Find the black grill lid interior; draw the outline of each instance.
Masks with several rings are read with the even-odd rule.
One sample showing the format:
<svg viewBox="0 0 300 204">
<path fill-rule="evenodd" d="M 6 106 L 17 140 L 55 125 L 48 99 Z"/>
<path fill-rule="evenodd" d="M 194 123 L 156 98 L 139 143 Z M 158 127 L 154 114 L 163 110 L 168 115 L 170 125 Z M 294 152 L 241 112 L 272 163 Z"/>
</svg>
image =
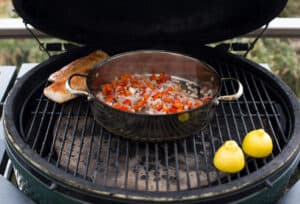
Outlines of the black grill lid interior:
<svg viewBox="0 0 300 204">
<path fill-rule="evenodd" d="M 85 1 L 71 0 L 67 1 L 63 0 L 13 0 L 14 5 L 17 12 L 25 21 L 41 31 L 60 38 L 88 45 L 100 44 L 107 41 L 116 43 L 121 42 L 136 41 L 142 41 L 159 42 L 163 41 L 172 42 L 198 42 L 203 44 L 220 41 L 244 34 L 256 29 L 265 24 L 280 13 L 286 4 L 288 0 L 211 0 L 207 1 L 201 0 L 175 1 L 171 0 L 90 0 Z"/>
</svg>

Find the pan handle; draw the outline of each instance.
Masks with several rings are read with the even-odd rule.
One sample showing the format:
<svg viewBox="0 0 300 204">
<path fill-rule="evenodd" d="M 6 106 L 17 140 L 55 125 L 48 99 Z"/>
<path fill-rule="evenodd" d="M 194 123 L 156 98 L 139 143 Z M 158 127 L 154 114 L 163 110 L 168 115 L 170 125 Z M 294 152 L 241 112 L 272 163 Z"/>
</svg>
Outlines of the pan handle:
<svg viewBox="0 0 300 204">
<path fill-rule="evenodd" d="M 87 78 L 87 75 L 81 74 L 74 73 L 76 74 L 72 74 L 66 81 L 66 82 L 65 86 L 68 91 L 72 94 L 77 95 L 89 96 L 90 95 L 87 91 L 77 90 L 72 88 L 71 86 L 71 82 L 72 78 L 76 76 L 78 77 L 82 77 Z"/>
<path fill-rule="evenodd" d="M 221 82 L 227 80 L 232 80 L 236 82 L 237 84 L 238 82 L 238 91 L 235 93 L 231 95 L 228 95 L 220 96 L 219 95 L 218 100 L 226 101 L 229 101 L 236 100 L 240 98 L 244 91 L 243 86 L 239 80 L 232 78 L 221 78 Z"/>
</svg>

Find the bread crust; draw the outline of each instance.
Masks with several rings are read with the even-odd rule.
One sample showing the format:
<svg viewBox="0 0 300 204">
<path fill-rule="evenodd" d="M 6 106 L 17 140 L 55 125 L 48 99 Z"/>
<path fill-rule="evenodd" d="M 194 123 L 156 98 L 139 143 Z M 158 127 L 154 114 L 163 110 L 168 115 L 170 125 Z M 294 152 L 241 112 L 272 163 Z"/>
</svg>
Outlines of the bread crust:
<svg viewBox="0 0 300 204">
<path fill-rule="evenodd" d="M 104 60 L 109 57 L 105 52 L 98 50 L 93 52 L 86 56 L 77 59 L 65 66 L 59 70 L 51 74 L 48 79 L 50 81 L 54 83 L 44 88 L 43 92 L 46 97 L 55 102 L 61 104 L 73 99 L 78 96 L 70 93 L 65 87 L 66 81 L 71 75 L 77 73 L 82 74 L 86 74 L 99 62 Z M 78 90 L 82 90 L 87 91 L 86 78 L 80 77 L 75 76 L 71 81 L 71 87 Z"/>
<path fill-rule="evenodd" d="M 48 81 L 53 82 L 64 80 L 66 80 L 70 76 L 75 73 L 80 73 L 84 74 L 88 73 L 91 68 L 96 65 L 96 63 L 105 59 L 108 58 L 108 54 L 102 51 L 98 50 L 96 50 L 88 55 L 77 59 L 68 64 L 59 70 L 53 73 L 49 76 Z"/>
</svg>

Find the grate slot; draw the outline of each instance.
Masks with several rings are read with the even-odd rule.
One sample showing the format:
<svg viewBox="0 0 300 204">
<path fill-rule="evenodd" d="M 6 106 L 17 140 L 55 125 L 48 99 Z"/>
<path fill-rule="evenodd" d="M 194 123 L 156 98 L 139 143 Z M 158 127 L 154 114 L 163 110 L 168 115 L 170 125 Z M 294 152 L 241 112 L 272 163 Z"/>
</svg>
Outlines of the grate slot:
<svg viewBox="0 0 300 204">
<path fill-rule="evenodd" d="M 96 155 L 96 164 L 95 169 L 93 175 L 93 183 L 96 183 L 96 181 L 98 174 L 99 171 L 97 170 L 100 170 L 100 157 L 102 148 L 103 138 L 103 128 L 101 128 L 100 131 L 98 138 L 98 143 L 97 147 L 98 147 Z"/>
<path fill-rule="evenodd" d="M 134 169 L 135 175 L 135 190 L 138 190 L 138 186 L 139 174 L 139 144 L 137 141 L 135 144 L 135 151 L 136 149 L 135 154 L 136 161 Z"/>
<path fill-rule="evenodd" d="M 116 187 L 118 183 L 119 167 L 120 167 L 119 162 L 120 146 L 120 139 L 121 138 L 117 137 L 116 148 L 116 155 L 114 164 L 115 168 L 115 179 L 114 184 Z"/>
<path fill-rule="evenodd" d="M 70 146 L 69 149 L 67 160 L 67 165 L 65 167 L 65 171 L 67 172 L 69 168 L 70 162 L 72 157 L 71 157 L 74 145 L 74 141 L 75 141 L 76 134 L 78 127 L 79 118 L 81 109 L 81 106 L 82 102 L 80 101 L 77 111 L 75 115 L 75 126 L 73 128 L 72 137 L 71 135 L 72 141 L 69 145 Z"/>
<path fill-rule="evenodd" d="M 178 151 L 177 142 L 172 143 L 174 144 L 174 154 L 175 164 L 175 168 L 176 172 L 175 170 L 176 182 L 176 187 L 177 191 L 180 191 L 180 187 L 179 176 L 179 166 L 178 155 Z"/>
<path fill-rule="evenodd" d="M 193 147 L 194 157 L 195 163 L 196 175 L 197 183 L 197 187 L 200 187 L 200 179 L 199 174 L 200 176 L 199 164 L 198 151 L 197 151 L 195 135 L 193 135 L 192 141 Z"/>
<path fill-rule="evenodd" d="M 146 191 L 149 190 L 149 145 L 150 144 L 146 143 L 145 159 L 145 179 Z"/>
<path fill-rule="evenodd" d="M 29 129 L 25 137 L 25 141 L 27 144 L 31 136 L 32 132 L 34 128 L 34 126 L 36 122 L 38 114 L 34 114 L 33 118 L 32 119 L 30 124 Z M 38 104 L 36 106 L 35 112 L 37 113 L 40 108 L 42 100 L 42 98 L 45 96 L 43 95 L 45 94 L 41 93 L 38 100 Z M 43 86 L 44 87 L 46 87 L 48 84 L 48 82 L 45 82 Z"/>
<path fill-rule="evenodd" d="M 215 153 L 217 149 L 216 150 L 215 141 L 216 140 L 215 137 L 212 136 L 215 135 L 213 132 L 212 128 L 211 123 L 209 123 L 208 128 L 209 128 L 209 132 L 211 136 L 210 139 L 212 147 L 212 151 Z M 221 176 L 219 171 L 215 171 L 217 172 L 217 176 L 218 184 L 221 184 Z M 220 145 L 219 143 L 218 146 Z M 198 177 L 197 178 L 198 180 Z"/>
<path fill-rule="evenodd" d="M 245 135 L 248 131 L 245 120 L 245 114 L 240 114 L 239 115 L 240 119 L 241 118 L 243 130 L 239 129 L 239 130 L 243 132 L 241 133 L 238 130 L 238 128 L 237 123 L 235 117 L 234 118 L 236 130 L 240 144 L 242 143 L 241 134 L 242 134 Z M 238 109 L 241 113 L 242 113 L 242 109 L 240 105 L 241 103 L 245 103 L 245 101 L 241 101 L 239 99 L 237 103 Z M 237 91 L 232 81 L 230 83 L 231 85 L 231 89 L 232 87 L 233 92 L 235 92 Z M 246 162 L 246 166 L 245 166 L 247 174 L 251 173 L 250 172 L 248 164 Z M 226 86 L 225 89 L 226 93 L 228 93 L 228 89 Z M 230 106 L 233 113 L 234 113 L 232 107 L 233 106 Z M 227 68 L 227 72 L 229 75 L 229 72 Z"/>
<path fill-rule="evenodd" d="M 276 135 L 272 124 L 271 125 L 271 121 L 269 115 L 267 113 L 266 108 L 264 104 L 265 103 L 261 103 L 261 104 L 268 120 L 267 119 L 267 123 L 268 123 L 273 136 L 273 140 L 274 140 L 277 147 L 280 152 L 281 152 L 281 148 L 279 143 L 277 139 L 278 138 L 274 136 Z M 251 75 L 251 78 L 257 93 L 258 97 L 260 100 L 261 101 L 262 101 L 262 97 L 259 90 L 257 86 L 257 84 L 253 77 L 253 75 Z M 281 130 L 282 130 L 280 125 L 278 124 L 277 124 L 279 128 L 281 134 Z M 272 157 L 274 157 L 273 153 L 272 152 Z"/>
<path fill-rule="evenodd" d="M 158 159 L 159 155 L 158 154 L 158 145 L 159 144 L 155 143 L 155 179 L 156 187 L 156 191 L 159 191 L 159 177 L 160 173 L 158 167 L 159 166 Z"/>
<path fill-rule="evenodd" d="M 254 108 L 257 114 L 257 118 L 259 119 L 260 127 L 266 130 L 267 130 L 266 124 L 265 126 L 264 124 L 261 117 L 260 112 L 258 108 L 256 103 L 254 103 Z M 248 88 L 249 92 L 251 100 L 254 101 L 254 97 L 255 99 L 253 92 Z M 244 74 L 242 74 L 248 87 L 250 87 L 248 80 L 245 75 L 245 72 L 242 73 Z M 280 152 L 281 150 L 279 149 L 281 149 L 278 143 L 276 141 L 277 149 L 278 147 Z M 263 161 L 264 165 L 266 162 L 266 161 L 264 158 Z M 275 133 L 272 131 L 272 127 L 270 126 L 272 133 L 273 134 Z M 255 80 L 254 82 L 253 80 L 254 84 L 254 88 L 256 83 Z M 251 73 L 250 78 L 254 77 L 253 76 Z M 272 152 L 272 155 L 271 153 L 272 158 L 274 157 Z M 257 89 L 256 91 L 258 91 Z M 258 92 L 257 93 L 258 95 Z"/>
<path fill-rule="evenodd" d="M 221 128 L 220 124 L 221 125 L 219 120 L 220 116 L 218 112 L 216 114 L 216 118 L 215 116 L 218 131 L 218 135 L 221 143 L 222 144 L 225 142 L 222 136 L 222 132 Z M 229 175 L 228 174 L 226 175 L 227 181 L 228 181 L 232 180 L 231 179 Z"/>
<path fill-rule="evenodd" d="M 233 135 L 236 135 L 237 137 L 238 142 L 241 146 L 242 142 L 242 141 L 238 124 L 237 119 L 237 114 L 236 116 L 234 109 L 233 111 L 232 103 L 230 102 L 228 103 L 230 110 L 230 114 L 232 117 L 228 119 L 228 117 L 229 116 L 225 116 L 227 119 L 226 121 L 231 119 L 232 122 L 233 120 L 234 128 L 229 128 L 228 122 L 226 122 L 226 128 L 229 135 L 231 135 L 230 131 L 229 133 L 228 131 L 231 129 L 233 132 L 234 130 Z M 226 95 L 230 94 L 228 85 L 226 83 L 224 87 L 225 93 Z M 235 93 L 235 89 L 232 81 L 230 81 L 231 85 L 231 87 L 234 91 Z M 249 173 L 249 168 L 247 164 L 245 167 L 247 173 Z M 239 101 L 235 102 L 238 104 L 239 112 L 242 112 L 240 107 L 239 105 Z M 237 173 L 237 177 L 239 178 L 241 177 L 240 173 Z M 221 68 L 220 72 L 223 76 L 224 75 L 223 71 Z M 228 65 L 226 64 L 223 66 L 227 68 L 228 71 Z M 225 112 L 223 108 L 223 110 L 224 116 L 225 114 Z M 227 71 L 226 75 L 227 73 L 230 77 L 230 75 Z M 241 118 L 241 114 L 239 114 Z M 245 123 L 244 120 L 243 123 Z"/>
<path fill-rule="evenodd" d="M 65 145 L 66 138 L 68 129 L 69 129 L 70 119 L 71 119 L 71 115 L 74 105 L 74 103 L 73 103 L 70 110 L 68 112 L 67 116 L 67 120 L 63 133 L 64 131 L 63 135 L 63 139 L 60 146 L 59 151 L 58 158 L 56 163 L 56 167 L 58 167 L 60 164 L 62 154 L 64 145 Z"/>
<path fill-rule="evenodd" d="M 105 158 L 104 173 L 104 183 L 106 186 L 107 182 L 107 177 L 109 166 L 110 151 L 111 147 L 111 134 L 109 134 L 108 137 L 108 139 Z"/>
<path fill-rule="evenodd" d="M 208 163 L 209 161 L 207 157 L 208 153 L 205 146 L 205 138 L 204 138 L 205 136 L 202 130 L 201 133 L 201 140 L 204 157 L 205 163 L 205 170 L 207 178 L 208 186 L 211 186 L 211 182 L 209 181 L 211 181 L 209 172 L 208 171 Z"/>
<path fill-rule="evenodd" d="M 82 151 L 84 139 L 86 132 L 88 124 L 87 122 L 88 122 L 89 111 L 89 107 L 87 105 L 86 108 L 84 118 L 84 127 L 81 132 L 79 148 L 79 154 L 77 155 L 77 159 L 76 166 L 74 172 L 74 174 L 72 175 L 76 176 L 78 172 L 78 169 L 82 153 Z M 75 153 L 76 155 L 76 152 Z"/>
<path fill-rule="evenodd" d="M 54 153 L 54 148 L 55 144 L 58 134 L 59 127 L 60 127 L 63 114 L 65 106 L 65 105 L 66 104 L 62 105 L 61 111 L 60 111 L 58 119 L 58 122 L 54 132 L 54 136 L 51 144 L 50 152 L 48 156 L 48 161 L 49 163 Z"/>
<path fill-rule="evenodd" d="M 248 101 L 246 97 L 247 92 L 248 93 L 251 93 L 251 91 L 249 87 L 250 87 L 248 81 L 245 81 L 245 77 L 243 72 L 242 74 L 244 81 L 243 81 L 246 85 L 245 90 L 244 88 L 244 93 L 241 97 L 243 100 L 246 107 L 247 112 L 249 120 L 250 120 L 251 128 L 246 130 L 248 131 L 247 132 L 253 129 L 256 129 L 256 126 L 254 122 L 253 117 L 250 111 L 249 104 L 246 102 Z M 251 163 L 255 164 L 254 165 L 254 169 L 253 171 L 259 170 L 257 169 L 259 168 L 256 160 L 254 160 L 250 159 Z M 238 76 L 242 76 L 238 74 L 237 74 L 236 70 L 234 70 L 235 76 L 238 80 Z M 255 104 L 254 102 L 253 104 Z"/>
<path fill-rule="evenodd" d="M 188 166 L 188 162 L 187 159 L 188 161 L 187 152 L 187 146 L 186 139 L 183 140 L 184 155 L 185 167 L 186 174 L 187 180 L 186 178 L 187 182 L 187 188 L 190 189 L 191 189 L 190 178 L 190 171 Z"/>
<path fill-rule="evenodd" d="M 32 147 L 32 149 L 36 149 L 36 145 L 38 141 L 42 134 L 41 135 L 41 130 L 43 126 L 43 122 L 44 124 L 46 114 L 45 113 L 48 107 L 49 103 L 49 101 L 47 101 L 43 111 L 43 113 L 39 122 L 39 125 L 37 131 L 35 135 L 34 140 Z"/>
<path fill-rule="evenodd" d="M 164 143 L 164 147 L 165 163 L 166 179 L 166 185 L 167 191 L 170 191 L 170 187 L 169 174 L 169 164 L 168 160 L 169 162 L 168 149 L 168 143 Z"/>
<path fill-rule="evenodd" d="M 269 116 L 274 116 L 276 123 L 279 128 L 280 134 L 286 144 L 288 141 L 288 137 L 287 139 L 284 133 L 283 129 L 280 122 L 279 121 L 279 114 L 276 114 L 276 112 L 274 106 L 275 103 L 271 101 L 270 97 L 267 91 L 266 92 L 266 87 L 264 85 L 260 79 L 259 81 L 263 90 L 263 92 L 267 98 L 268 101 L 271 107 L 272 113 L 274 113 Z"/>
<path fill-rule="evenodd" d="M 89 145 L 87 156 L 87 162 L 85 166 L 84 180 L 85 179 L 87 179 L 88 172 L 91 158 L 91 154 L 94 140 L 95 130 L 95 120 L 92 121 L 91 130 L 91 135 Z"/>
<path fill-rule="evenodd" d="M 45 136 L 43 140 L 42 145 L 40 152 L 40 156 L 43 156 L 44 154 L 44 153 L 46 142 L 48 139 L 48 138 L 52 124 L 54 120 L 55 110 L 56 112 L 57 105 L 58 104 L 54 103 L 50 116 L 49 122 L 46 130 Z"/>
<path fill-rule="evenodd" d="M 125 160 L 125 179 L 124 177 L 125 181 L 125 189 L 128 189 L 128 174 L 129 158 L 129 142 L 127 139 L 126 143 L 126 147 Z"/>
</svg>

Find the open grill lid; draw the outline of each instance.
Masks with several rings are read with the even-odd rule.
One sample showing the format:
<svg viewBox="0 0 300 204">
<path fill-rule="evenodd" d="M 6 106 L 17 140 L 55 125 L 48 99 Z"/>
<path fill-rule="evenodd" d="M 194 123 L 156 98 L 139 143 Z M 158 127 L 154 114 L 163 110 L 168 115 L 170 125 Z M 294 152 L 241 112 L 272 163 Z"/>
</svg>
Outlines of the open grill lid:
<svg viewBox="0 0 300 204">
<path fill-rule="evenodd" d="M 273 18 L 279 14 L 286 4 L 288 0 L 212 0 L 206 1 L 192 0 L 186 1 L 162 0 L 129 0 L 125 1 L 111 0 L 94 0 L 82 1 L 74 0 L 70 1 L 56 0 L 47 1 L 33 0 L 13 0 L 14 5 L 17 12 L 25 21 L 25 22 L 46 33 L 60 38 L 88 45 L 100 44 L 106 41 L 117 43 L 134 41 L 167 42 L 195 42 L 203 44 L 220 41 L 244 34 L 256 29 L 267 23 Z"/>
</svg>

